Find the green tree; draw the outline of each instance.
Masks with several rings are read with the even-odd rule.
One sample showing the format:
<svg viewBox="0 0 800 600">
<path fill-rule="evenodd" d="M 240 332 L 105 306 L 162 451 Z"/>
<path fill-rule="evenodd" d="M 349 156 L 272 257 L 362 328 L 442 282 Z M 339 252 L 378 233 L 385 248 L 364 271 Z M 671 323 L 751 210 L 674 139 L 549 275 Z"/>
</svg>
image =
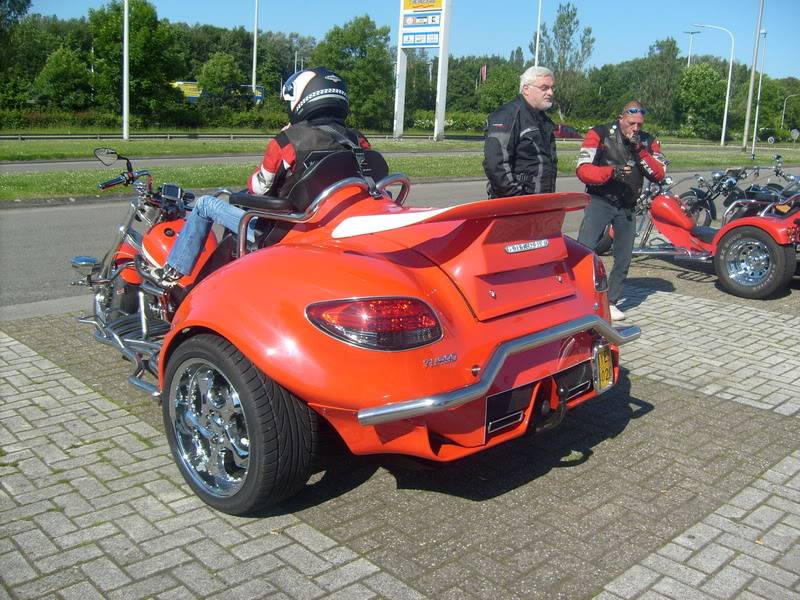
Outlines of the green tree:
<svg viewBox="0 0 800 600">
<path fill-rule="evenodd" d="M 240 84 L 244 82 L 244 77 L 233 56 L 224 52 L 214 52 L 203 66 L 198 77 L 198 82 L 204 93 L 220 96 L 226 95 L 232 89 L 237 89 Z"/>
<path fill-rule="evenodd" d="M 0 34 L 5 34 L 20 18 L 26 14 L 29 9 L 31 4 L 31 0 L 2 0 L 0 3 Z"/>
<path fill-rule="evenodd" d="M 591 27 L 586 27 L 581 30 L 576 7 L 570 2 L 559 5 L 552 29 L 548 30 L 547 24 L 542 24 L 540 38 L 540 65 L 550 68 L 555 74 L 557 92 L 555 96 L 554 105 L 562 120 L 571 113 L 580 95 L 584 93 L 586 85 L 586 66 L 592 53 L 595 40 Z M 534 39 L 529 45 L 530 53 L 535 54 L 535 33 Z"/>
<path fill-rule="evenodd" d="M 639 100 L 648 108 L 653 111 L 654 118 L 662 125 L 671 126 L 675 124 L 677 120 L 674 108 L 674 95 L 683 68 L 683 60 L 678 58 L 679 54 L 677 43 L 672 37 L 657 41 L 649 48 L 648 57 L 643 61 L 640 84 Z"/>
<path fill-rule="evenodd" d="M 33 87 L 40 100 L 48 104 L 71 110 L 76 110 L 88 107 L 91 103 L 92 90 L 89 69 L 79 53 L 75 50 L 62 47 L 51 53 L 41 71 L 34 81 Z"/>
<path fill-rule="evenodd" d="M 519 92 L 520 73 L 516 68 L 506 65 L 502 65 L 489 70 L 486 81 L 478 87 L 479 103 L 480 109 L 487 113 L 493 112 L 503 104 L 514 98 Z"/>
<path fill-rule="evenodd" d="M 685 69 L 680 79 L 676 95 L 677 105 L 684 119 L 685 127 L 694 134 L 704 137 L 711 138 L 719 136 L 721 129 L 722 116 L 726 83 L 713 68 L 705 64 L 698 64 Z"/>
<path fill-rule="evenodd" d="M 390 27 L 378 28 L 369 16 L 355 18 L 341 27 L 337 26 L 331 29 L 313 51 L 306 66 L 322 66 L 332 69 L 346 80 L 348 88 L 352 118 L 355 124 L 362 127 L 387 129 L 391 123 L 393 108 L 394 79 L 393 74 L 393 60 L 388 48 Z"/>
<path fill-rule="evenodd" d="M 159 21 L 154 6 L 145 0 L 130 0 L 129 60 L 130 70 L 130 104 L 132 113 L 147 115 L 157 114 L 166 104 L 182 100 L 179 93 L 169 83 L 181 77 L 183 63 L 181 53 L 176 42 L 176 35 L 167 21 Z M 99 9 L 89 11 L 89 27 L 94 41 L 95 97 L 101 106 L 118 111 L 121 105 L 122 67 L 122 3 L 118 0 L 112 0 L 109 4 Z"/>
<path fill-rule="evenodd" d="M 406 99 L 405 110 L 407 115 L 411 116 L 415 110 L 433 110 L 435 106 L 435 84 L 436 75 L 433 62 L 428 56 L 426 50 L 420 49 L 406 49 L 407 58 L 406 81 Z"/>
</svg>

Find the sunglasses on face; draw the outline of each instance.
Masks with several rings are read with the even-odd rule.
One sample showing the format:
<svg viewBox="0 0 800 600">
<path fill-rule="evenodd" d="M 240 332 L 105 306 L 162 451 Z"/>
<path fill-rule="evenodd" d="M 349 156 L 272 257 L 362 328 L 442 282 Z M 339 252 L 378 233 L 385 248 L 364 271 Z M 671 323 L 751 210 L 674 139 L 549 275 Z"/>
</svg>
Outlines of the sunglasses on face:
<svg viewBox="0 0 800 600">
<path fill-rule="evenodd" d="M 643 115 L 647 114 L 647 110 L 643 108 L 633 107 L 629 108 L 624 111 L 629 114 L 641 114 Z"/>
</svg>

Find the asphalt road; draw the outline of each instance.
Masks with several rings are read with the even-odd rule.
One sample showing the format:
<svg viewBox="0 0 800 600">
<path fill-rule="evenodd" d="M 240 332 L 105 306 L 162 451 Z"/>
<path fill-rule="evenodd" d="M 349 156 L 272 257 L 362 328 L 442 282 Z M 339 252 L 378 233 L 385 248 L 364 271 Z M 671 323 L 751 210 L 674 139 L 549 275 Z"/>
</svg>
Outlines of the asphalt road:
<svg viewBox="0 0 800 600">
<path fill-rule="evenodd" d="M 65 206 L 27 207 L 0 210 L 0 320 L 86 308 L 87 288 L 68 285 L 74 278 L 69 259 L 75 256 L 86 255 L 102 258 L 111 242 L 114 230 L 127 209 L 127 200 L 121 199 L 107 203 L 80 203 Z M 413 187 L 407 204 L 415 206 L 442 207 L 460 203 L 480 200 L 486 198 L 484 182 L 472 180 L 417 184 Z M 564 230 L 569 235 L 576 236 L 583 212 L 567 213 Z M 574 176 L 558 178 L 558 191 L 583 191 L 583 186 Z M 646 264 L 656 263 L 667 267 L 670 263 L 650 259 Z M 676 189 L 680 193 L 688 183 Z"/>
<path fill-rule="evenodd" d="M 0 307 L 86 295 L 87 288 L 67 285 L 73 278 L 73 272 L 69 264 L 71 258 L 78 255 L 87 255 L 102 258 L 112 240 L 116 226 L 123 218 L 127 209 L 127 202 L 121 199 L 115 202 L 34 208 L 30 207 L 0 210 Z M 407 202 L 409 205 L 442 207 L 486 198 L 484 181 L 451 181 L 415 185 Z M 558 184 L 560 191 L 583 191 L 583 186 L 573 177 L 562 177 Z M 567 223 L 567 232 L 576 232 L 580 222 L 580 214 L 569 213 Z"/>
</svg>

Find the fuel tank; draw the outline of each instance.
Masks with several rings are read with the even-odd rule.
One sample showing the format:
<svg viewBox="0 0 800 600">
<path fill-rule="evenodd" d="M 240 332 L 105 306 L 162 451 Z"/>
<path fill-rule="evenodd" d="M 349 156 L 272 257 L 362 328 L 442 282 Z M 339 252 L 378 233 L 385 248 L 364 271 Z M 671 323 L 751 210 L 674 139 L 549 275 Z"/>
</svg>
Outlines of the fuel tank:
<svg viewBox="0 0 800 600">
<path fill-rule="evenodd" d="M 690 231 L 695 224 L 693 219 L 685 213 L 677 197 L 670 195 L 659 194 L 653 200 L 650 209 L 651 219 Z"/>
</svg>

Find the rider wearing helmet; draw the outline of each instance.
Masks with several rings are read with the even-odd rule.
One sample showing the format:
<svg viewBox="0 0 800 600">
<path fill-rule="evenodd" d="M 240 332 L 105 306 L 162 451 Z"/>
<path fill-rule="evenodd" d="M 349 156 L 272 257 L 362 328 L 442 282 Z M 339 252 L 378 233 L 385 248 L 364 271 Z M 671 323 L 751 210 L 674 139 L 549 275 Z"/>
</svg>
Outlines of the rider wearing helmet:
<svg viewBox="0 0 800 600">
<path fill-rule="evenodd" d="M 251 194 L 285 197 L 294 184 L 310 167 L 330 153 L 348 149 L 360 151 L 371 147 L 361 132 L 345 127 L 345 119 L 350 111 L 346 84 L 342 78 L 328 69 L 321 67 L 301 71 L 289 78 L 283 87 L 282 96 L 288 103 L 289 125 L 269 142 L 262 163 L 249 179 L 248 188 Z M 164 287 L 172 286 L 182 277 L 192 272 L 212 225 L 216 222 L 233 231 L 237 231 L 245 211 L 213 196 L 202 196 L 195 204 L 163 267 L 152 270 L 152 279 Z M 250 230 L 247 238 L 254 242 L 254 233 Z"/>
<path fill-rule="evenodd" d="M 269 194 L 284 197 L 304 172 L 327 154 L 349 147 L 370 148 L 369 142 L 360 132 L 346 127 L 344 122 L 349 112 L 349 102 L 346 85 L 342 78 L 328 69 L 320 67 L 299 72 L 288 79 L 282 88 L 282 96 L 288 103 L 290 125 L 270 141 L 261 164 L 250 178 L 248 185 L 250 193 L 260 195 Z"/>
</svg>

